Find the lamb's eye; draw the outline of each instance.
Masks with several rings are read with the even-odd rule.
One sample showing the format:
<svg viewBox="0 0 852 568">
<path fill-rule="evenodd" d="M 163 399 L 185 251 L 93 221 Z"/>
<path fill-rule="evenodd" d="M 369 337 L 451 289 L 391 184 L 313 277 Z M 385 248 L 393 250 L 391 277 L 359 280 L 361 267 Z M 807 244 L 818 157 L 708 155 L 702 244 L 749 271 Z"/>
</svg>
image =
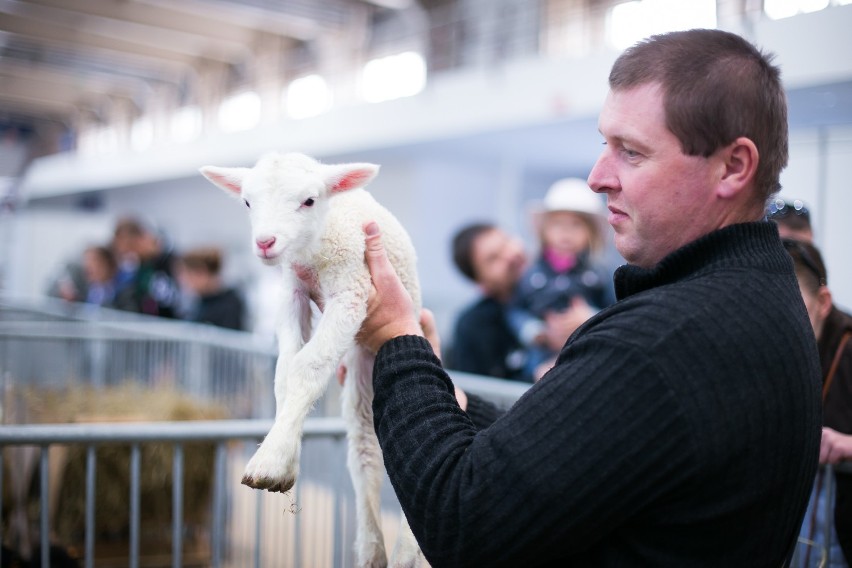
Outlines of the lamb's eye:
<svg viewBox="0 0 852 568">
<path fill-rule="evenodd" d="M 246 201 L 245 199 L 243 200 L 246 206 L 246 207 L 250 209 L 251 208 L 250 204 L 247 199 Z"/>
<path fill-rule="evenodd" d="M 315 201 L 315 199 L 313 198 L 308 198 L 301 204 L 306 207 L 311 207 L 314 205 Z"/>
</svg>

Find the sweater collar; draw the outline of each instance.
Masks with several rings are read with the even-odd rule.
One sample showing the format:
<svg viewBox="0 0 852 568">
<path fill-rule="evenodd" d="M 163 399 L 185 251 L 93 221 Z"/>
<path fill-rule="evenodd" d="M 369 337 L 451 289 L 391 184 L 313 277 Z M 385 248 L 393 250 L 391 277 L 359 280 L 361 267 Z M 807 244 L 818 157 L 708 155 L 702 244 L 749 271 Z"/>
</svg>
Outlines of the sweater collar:
<svg viewBox="0 0 852 568">
<path fill-rule="evenodd" d="M 621 266 L 615 271 L 614 280 L 617 298 L 621 299 L 646 290 L 723 268 L 748 268 L 760 266 L 775 271 L 792 271 L 792 262 L 781 243 L 776 224 L 770 222 L 760 221 L 727 226 L 703 236 L 670 253 L 656 265 L 648 269 L 628 264 Z"/>
</svg>

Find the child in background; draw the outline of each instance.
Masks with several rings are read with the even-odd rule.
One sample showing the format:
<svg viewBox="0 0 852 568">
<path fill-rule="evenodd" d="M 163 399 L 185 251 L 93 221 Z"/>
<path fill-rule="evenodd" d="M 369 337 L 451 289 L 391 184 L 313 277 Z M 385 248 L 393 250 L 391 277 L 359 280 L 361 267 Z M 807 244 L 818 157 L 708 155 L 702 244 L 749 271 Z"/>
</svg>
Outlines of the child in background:
<svg viewBox="0 0 852 568">
<path fill-rule="evenodd" d="M 582 179 L 568 178 L 555 182 L 545 196 L 542 210 L 537 213 L 534 219 L 540 241 L 540 253 L 538 259 L 525 273 L 516 290 L 509 313 L 510 325 L 529 352 L 527 371 L 533 380 L 537 380 L 549 369 L 560 349 L 573 331 L 594 313 L 615 301 L 612 274 L 597 260 L 604 247 L 603 203 Z"/>
<path fill-rule="evenodd" d="M 182 256 L 179 263 L 179 278 L 183 287 L 191 293 L 195 301 L 186 319 L 194 321 L 237 330 L 245 330 L 246 309 L 243 300 L 236 290 L 224 286 L 221 278 L 222 256 L 221 251 L 214 247 L 203 247 L 189 251 Z"/>
</svg>

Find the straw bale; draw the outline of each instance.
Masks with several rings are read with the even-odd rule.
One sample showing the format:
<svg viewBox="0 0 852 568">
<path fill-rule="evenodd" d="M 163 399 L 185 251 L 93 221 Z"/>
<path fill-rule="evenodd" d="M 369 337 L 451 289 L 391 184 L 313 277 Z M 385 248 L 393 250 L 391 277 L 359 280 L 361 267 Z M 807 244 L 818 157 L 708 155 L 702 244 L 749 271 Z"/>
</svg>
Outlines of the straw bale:
<svg viewBox="0 0 852 568">
<path fill-rule="evenodd" d="M 170 388 L 147 389 L 130 384 L 102 389 L 79 387 L 64 389 L 23 389 L 16 393 L 18 401 L 23 401 L 28 423 L 46 423 L 202 420 L 226 418 L 226 412 L 222 407 L 195 399 Z M 95 516 L 96 552 L 125 548 L 128 539 L 130 522 L 130 445 L 102 444 L 97 446 Z M 149 443 L 140 445 L 140 533 L 142 554 L 161 554 L 171 549 L 173 447 L 169 444 Z M 68 547 L 83 546 L 85 525 L 85 501 L 86 447 L 74 444 L 49 457 L 65 463 L 58 472 L 52 472 L 50 485 L 58 490 L 51 492 L 51 525 L 54 536 Z M 209 519 L 209 508 L 212 491 L 215 446 L 210 443 L 193 443 L 184 445 L 183 514 L 187 545 L 191 547 L 194 540 L 205 540 Z M 34 473 L 28 514 L 31 519 L 38 519 L 37 477 Z"/>
</svg>

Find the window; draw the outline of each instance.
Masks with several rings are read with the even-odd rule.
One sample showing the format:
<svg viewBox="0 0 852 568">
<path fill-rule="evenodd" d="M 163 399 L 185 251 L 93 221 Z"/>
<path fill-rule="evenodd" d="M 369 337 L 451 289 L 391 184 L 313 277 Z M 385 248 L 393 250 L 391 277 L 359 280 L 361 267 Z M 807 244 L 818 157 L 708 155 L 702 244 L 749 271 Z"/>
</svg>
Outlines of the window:
<svg viewBox="0 0 852 568">
<path fill-rule="evenodd" d="M 251 91 L 246 91 L 228 98 L 223 101 L 219 108 L 218 119 L 220 128 L 226 132 L 232 132 L 248 130 L 258 125 L 261 115 L 261 103 L 259 95 L 255 92 Z"/>
<path fill-rule="evenodd" d="M 643 38 L 660 33 L 698 28 L 716 28 L 716 0 L 694 0 L 686 3 L 681 0 L 636 0 L 615 5 L 611 9 L 607 18 L 607 41 L 613 47 L 619 50 L 625 49 Z"/>
<path fill-rule="evenodd" d="M 291 118 L 300 119 L 319 115 L 329 110 L 333 103 L 333 95 L 326 82 L 321 76 L 314 74 L 296 79 L 290 83 L 286 90 L 284 98 L 287 113 Z"/>
<path fill-rule="evenodd" d="M 422 56 L 418 53 L 411 51 L 371 60 L 364 67 L 362 77 L 362 95 L 367 102 L 379 102 L 414 95 L 423 90 L 426 82 L 426 65 Z"/>
</svg>

